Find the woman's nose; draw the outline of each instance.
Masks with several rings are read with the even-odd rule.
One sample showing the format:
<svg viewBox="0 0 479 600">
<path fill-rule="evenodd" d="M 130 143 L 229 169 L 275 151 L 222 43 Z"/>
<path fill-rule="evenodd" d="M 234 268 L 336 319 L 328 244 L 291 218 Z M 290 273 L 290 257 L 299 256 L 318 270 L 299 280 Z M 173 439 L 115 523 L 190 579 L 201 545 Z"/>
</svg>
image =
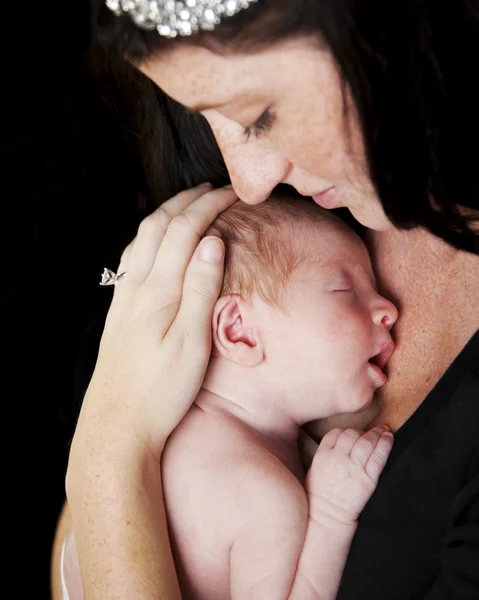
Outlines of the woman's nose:
<svg viewBox="0 0 479 600">
<path fill-rule="evenodd" d="M 285 156 L 278 151 L 267 137 L 257 139 L 252 135 L 247 141 L 243 132 L 238 130 L 237 125 L 230 127 L 224 122 L 219 127 L 210 122 L 218 144 L 223 156 L 234 190 L 240 199 L 249 204 L 256 204 L 262 202 L 268 198 L 273 190 L 287 175 L 292 165 Z"/>
<path fill-rule="evenodd" d="M 382 325 L 389 330 L 391 329 L 397 320 L 398 316 L 398 311 L 395 305 L 390 301 L 382 296 L 378 295 L 376 304 L 374 308 L 373 319 L 376 325 Z"/>
</svg>

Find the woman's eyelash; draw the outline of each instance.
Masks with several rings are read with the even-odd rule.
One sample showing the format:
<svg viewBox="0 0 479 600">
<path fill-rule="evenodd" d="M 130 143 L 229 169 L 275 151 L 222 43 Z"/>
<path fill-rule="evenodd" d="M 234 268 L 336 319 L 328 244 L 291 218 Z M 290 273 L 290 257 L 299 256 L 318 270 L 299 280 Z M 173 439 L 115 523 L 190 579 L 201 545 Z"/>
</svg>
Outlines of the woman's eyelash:
<svg viewBox="0 0 479 600">
<path fill-rule="evenodd" d="M 264 112 L 253 124 L 248 126 L 244 128 L 244 134 L 248 140 L 252 133 L 257 139 L 261 134 L 265 133 L 270 130 L 273 124 L 273 116 L 269 108 L 264 111 Z"/>
</svg>

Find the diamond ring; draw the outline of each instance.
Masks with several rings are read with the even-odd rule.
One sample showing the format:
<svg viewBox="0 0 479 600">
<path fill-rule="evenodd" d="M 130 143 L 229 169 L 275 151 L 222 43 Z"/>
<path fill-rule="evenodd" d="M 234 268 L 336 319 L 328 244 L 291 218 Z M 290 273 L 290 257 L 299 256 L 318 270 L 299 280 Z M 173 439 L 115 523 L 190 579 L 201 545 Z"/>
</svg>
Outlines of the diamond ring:
<svg viewBox="0 0 479 600">
<path fill-rule="evenodd" d="M 125 276 L 127 272 L 124 272 L 117 274 L 110 269 L 104 268 L 104 270 L 101 277 L 100 286 L 108 286 L 115 285 L 119 279 Z"/>
</svg>

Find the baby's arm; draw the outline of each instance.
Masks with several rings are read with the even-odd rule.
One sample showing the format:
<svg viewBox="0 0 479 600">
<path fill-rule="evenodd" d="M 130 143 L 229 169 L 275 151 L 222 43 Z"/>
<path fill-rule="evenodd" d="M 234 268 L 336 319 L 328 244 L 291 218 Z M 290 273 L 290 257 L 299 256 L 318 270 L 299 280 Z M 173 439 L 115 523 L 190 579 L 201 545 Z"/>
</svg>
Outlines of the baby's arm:
<svg viewBox="0 0 479 600">
<path fill-rule="evenodd" d="M 280 485 L 276 482 L 270 483 L 272 487 L 262 501 L 257 503 L 231 550 L 231 600 L 334 600 L 356 527 L 358 517 L 374 490 L 392 447 L 392 435 L 381 428 L 376 428 L 365 434 L 352 430 L 333 430 L 324 437 L 315 456 L 306 481 L 307 503 L 304 494 L 302 500 L 295 485 Z"/>
</svg>

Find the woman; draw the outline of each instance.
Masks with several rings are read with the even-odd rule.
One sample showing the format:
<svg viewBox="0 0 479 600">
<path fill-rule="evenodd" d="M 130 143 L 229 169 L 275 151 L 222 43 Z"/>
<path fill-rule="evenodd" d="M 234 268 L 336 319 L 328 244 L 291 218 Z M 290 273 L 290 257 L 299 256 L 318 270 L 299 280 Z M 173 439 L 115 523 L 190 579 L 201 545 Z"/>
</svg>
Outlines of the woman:
<svg viewBox="0 0 479 600">
<path fill-rule="evenodd" d="M 479 267 L 477 221 L 479 205 L 477 86 L 473 86 L 465 62 L 479 53 L 479 13 L 476 1 L 356 1 L 267 0 L 225 3 L 213 30 L 201 30 L 190 37 L 169 37 L 196 27 L 189 13 L 161 23 L 155 31 L 137 28 L 131 17 L 145 26 L 157 13 L 145 14 L 145 4 L 126 15 L 117 2 L 108 3 L 122 16 L 100 11 L 104 43 L 130 61 L 178 103 L 206 117 L 223 156 L 234 190 L 198 187 L 179 194 L 143 222 L 137 237 L 122 258 L 118 273 L 128 273 L 117 282 L 95 372 L 87 392 L 72 445 L 67 480 L 67 493 L 78 544 L 86 598 L 180 598 L 168 541 L 158 463 L 166 439 L 187 410 L 201 384 L 210 349 L 209 327 L 212 308 L 221 287 L 223 244 L 212 237 L 199 242 L 210 221 L 236 197 L 251 203 L 263 201 L 277 184 L 288 184 L 326 208 L 346 207 L 368 231 L 366 236 L 383 290 L 401 307 L 396 333 L 397 349 L 390 362 L 389 380 L 378 399 L 378 413 L 371 422 L 388 424 L 395 433 L 395 448 L 379 487 L 363 514 L 343 578 L 338 598 L 474 598 L 479 596 L 479 447 L 478 424 Z M 160 8 L 171 16 L 177 4 L 160 1 Z M 197 2 L 199 10 L 212 10 L 213 2 Z M 203 12 L 201 22 L 215 15 Z"/>
</svg>

